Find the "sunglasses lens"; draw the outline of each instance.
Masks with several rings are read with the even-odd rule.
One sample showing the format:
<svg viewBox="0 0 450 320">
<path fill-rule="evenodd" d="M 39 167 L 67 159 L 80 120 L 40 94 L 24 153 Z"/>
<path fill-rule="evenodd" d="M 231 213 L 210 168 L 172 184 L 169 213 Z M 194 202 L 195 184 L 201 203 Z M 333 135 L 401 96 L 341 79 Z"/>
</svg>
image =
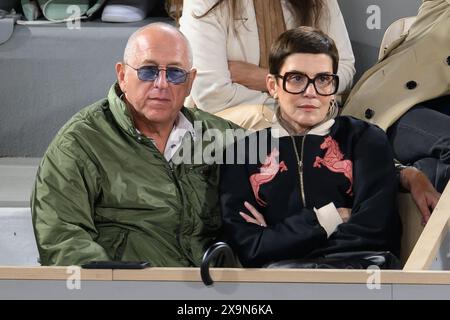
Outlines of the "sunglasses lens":
<svg viewBox="0 0 450 320">
<path fill-rule="evenodd" d="M 168 67 L 166 70 L 166 77 L 167 81 L 176 84 L 180 84 L 185 82 L 187 77 L 187 72 L 182 69 L 174 67 Z M 138 77 L 141 81 L 154 81 L 158 78 L 160 71 L 157 66 L 145 66 L 137 69 Z"/>
<path fill-rule="evenodd" d="M 138 76 L 138 78 L 142 81 L 154 81 L 158 77 L 159 71 L 157 66 L 144 66 L 146 67 L 142 67 L 137 70 Z"/>
<path fill-rule="evenodd" d="M 172 83 L 176 84 L 180 84 L 186 81 L 187 74 L 186 71 L 183 70 L 178 68 L 170 67 L 168 67 L 166 72 L 167 76 L 167 80 Z"/>
</svg>

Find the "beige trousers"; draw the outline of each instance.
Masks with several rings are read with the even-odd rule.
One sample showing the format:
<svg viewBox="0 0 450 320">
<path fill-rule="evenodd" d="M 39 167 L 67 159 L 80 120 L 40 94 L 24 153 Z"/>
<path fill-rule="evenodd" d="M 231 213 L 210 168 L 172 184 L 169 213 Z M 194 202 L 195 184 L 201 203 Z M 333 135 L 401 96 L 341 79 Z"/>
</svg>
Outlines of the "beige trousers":
<svg viewBox="0 0 450 320">
<path fill-rule="evenodd" d="M 263 129 L 270 127 L 275 120 L 274 112 L 271 108 L 264 105 L 241 105 L 226 109 L 222 111 L 215 113 L 215 115 L 232 122 L 246 129 L 256 130 L 255 131 Z"/>
</svg>

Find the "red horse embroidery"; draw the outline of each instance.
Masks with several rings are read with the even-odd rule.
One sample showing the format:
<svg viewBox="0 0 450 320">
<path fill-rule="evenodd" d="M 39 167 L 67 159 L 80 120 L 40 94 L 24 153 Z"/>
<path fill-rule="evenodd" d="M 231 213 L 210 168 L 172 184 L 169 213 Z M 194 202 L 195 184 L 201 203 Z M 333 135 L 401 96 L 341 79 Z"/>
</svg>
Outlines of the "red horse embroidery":
<svg viewBox="0 0 450 320">
<path fill-rule="evenodd" d="M 352 174 L 352 161 L 348 160 L 343 160 L 343 154 L 340 150 L 337 142 L 330 137 L 332 136 L 328 136 L 320 146 L 321 149 L 327 149 L 323 159 L 317 156 L 312 167 L 319 168 L 323 165 L 327 167 L 330 171 L 338 173 L 343 173 L 350 181 L 350 186 L 346 193 L 351 195 L 352 189 L 352 185 L 353 181 Z"/>
<path fill-rule="evenodd" d="M 277 148 L 274 148 L 270 154 L 266 158 L 260 169 L 260 173 L 256 173 L 250 176 L 250 181 L 257 203 L 263 207 L 267 206 L 267 203 L 261 199 L 260 200 L 259 194 L 259 190 L 261 185 L 269 182 L 274 179 L 278 172 L 288 171 L 286 164 L 284 162 L 278 163 L 277 158 L 279 156 L 279 152 Z"/>
</svg>

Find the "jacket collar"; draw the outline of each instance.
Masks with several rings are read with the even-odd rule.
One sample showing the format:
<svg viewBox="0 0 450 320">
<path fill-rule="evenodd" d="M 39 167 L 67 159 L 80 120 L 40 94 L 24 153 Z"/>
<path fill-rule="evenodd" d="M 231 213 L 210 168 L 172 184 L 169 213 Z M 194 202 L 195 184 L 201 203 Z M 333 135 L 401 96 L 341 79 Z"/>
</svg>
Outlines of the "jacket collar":
<svg viewBox="0 0 450 320">
<path fill-rule="evenodd" d="M 108 99 L 109 107 L 116 121 L 121 128 L 128 134 L 134 137 L 138 135 L 138 133 L 135 128 L 133 122 L 131 115 L 129 111 L 125 102 L 121 98 L 123 94 L 117 82 L 110 88 L 108 95 Z"/>
<path fill-rule="evenodd" d="M 330 132 L 331 127 L 334 125 L 335 121 L 334 119 L 330 119 L 314 127 L 308 131 L 307 131 L 306 135 L 313 135 L 324 136 L 329 134 Z M 280 138 L 292 135 L 288 133 L 288 131 L 280 122 L 277 117 L 276 123 L 275 121 L 271 128 L 271 133 L 274 138 Z"/>
</svg>

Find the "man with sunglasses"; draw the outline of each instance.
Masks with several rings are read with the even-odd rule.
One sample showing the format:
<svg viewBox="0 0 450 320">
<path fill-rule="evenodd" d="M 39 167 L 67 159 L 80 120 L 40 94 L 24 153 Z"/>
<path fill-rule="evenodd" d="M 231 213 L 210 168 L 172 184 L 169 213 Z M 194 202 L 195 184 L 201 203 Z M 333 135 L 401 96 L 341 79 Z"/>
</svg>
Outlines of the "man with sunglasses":
<svg viewBox="0 0 450 320">
<path fill-rule="evenodd" d="M 203 150 L 202 135 L 208 129 L 224 130 L 231 127 L 231 123 L 197 109 L 189 110 L 183 107 L 183 102 L 189 93 L 197 71 L 192 68 L 192 54 L 186 39 L 175 27 L 158 22 L 139 29 L 130 38 L 125 49 L 123 62 L 116 63 L 117 83 L 112 86 L 106 98 L 80 111 L 62 128 L 49 147 L 40 164 L 32 197 L 33 223 L 42 265 L 80 265 L 94 260 L 135 261 L 149 261 L 151 265 L 176 267 L 199 266 L 204 250 L 216 236 L 221 223 L 217 192 L 218 166 L 199 163 L 192 161 L 178 162 L 174 160 L 178 150 Z"/>
</svg>

